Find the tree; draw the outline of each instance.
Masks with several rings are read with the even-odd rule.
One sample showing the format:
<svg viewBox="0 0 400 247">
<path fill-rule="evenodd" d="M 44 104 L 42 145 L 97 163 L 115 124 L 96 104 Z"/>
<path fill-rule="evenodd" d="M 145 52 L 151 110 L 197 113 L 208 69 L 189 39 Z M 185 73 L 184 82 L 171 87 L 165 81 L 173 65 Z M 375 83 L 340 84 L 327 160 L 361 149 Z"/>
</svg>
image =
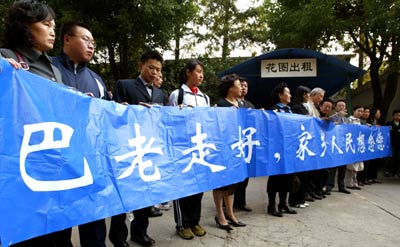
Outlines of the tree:
<svg viewBox="0 0 400 247">
<path fill-rule="evenodd" d="M 298 47 L 318 50 L 329 45 L 329 41 L 334 40 L 342 43 L 347 49 L 354 48 L 363 52 L 370 60 L 369 70 L 373 92 L 373 105 L 381 110 L 384 117 L 395 95 L 397 87 L 397 79 L 399 67 L 399 49 L 400 21 L 400 6 L 399 0 L 327 0 L 323 1 L 313 0 L 303 0 L 299 1 L 289 0 L 265 1 L 263 8 L 266 13 L 263 18 L 268 30 L 265 36 L 279 48 Z M 387 84 L 384 93 L 381 87 L 379 70 L 385 60 L 389 65 Z"/>
<path fill-rule="evenodd" d="M 180 70 L 183 66 L 181 59 L 181 51 L 186 49 L 186 48 L 190 49 L 192 45 L 191 43 L 182 44 L 181 41 L 184 37 L 193 36 L 193 29 L 190 27 L 194 25 L 193 24 L 192 19 L 198 15 L 199 10 L 198 1 L 194 0 L 178 0 L 178 6 L 175 14 L 171 22 L 173 23 L 174 59 L 172 63 L 169 62 L 165 64 L 163 71 L 166 79 L 164 86 L 169 92 L 180 86 L 179 79 Z"/>
<path fill-rule="evenodd" d="M 342 30 L 350 36 L 353 43 L 352 45 L 367 55 L 370 61 L 369 71 L 373 93 L 373 106 L 380 109 L 384 118 L 385 118 L 390 105 L 395 95 L 397 88 L 397 81 L 399 66 L 399 61 L 400 15 L 400 2 L 397 0 L 355 0 L 351 1 L 336 1 L 333 6 L 335 16 L 339 18 L 340 22 L 338 26 L 343 26 L 338 30 Z M 388 76 L 385 90 L 383 92 L 379 71 L 385 60 L 388 64 Z"/>
<path fill-rule="evenodd" d="M 240 45 L 245 48 L 249 41 L 249 37 L 257 35 L 250 26 L 257 26 L 256 13 L 254 8 L 244 11 L 239 11 L 232 0 L 219 0 L 215 2 L 200 0 L 90 0 L 83 1 L 77 0 L 48 0 L 46 1 L 56 12 L 56 23 L 58 28 L 66 20 L 78 20 L 88 25 L 92 31 L 97 44 L 95 61 L 89 65 L 102 76 L 109 89 L 113 89 L 113 83 L 118 79 L 137 76 L 137 63 L 142 52 L 147 49 L 168 50 L 174 49 L 175 60 L 166 64 L 164 72 L 166 85 L 169 90 L 175 89 L 178 85 L 178 74 L 184 63 L 181 59 L 181 54 L 188 48 L 202 41 L 210 42 L 210 50 L 221 49 L 223 58 L 217 61 L 209 59 L 210 53 L 199 59 L 204 61 L 207 68 L 207 89 L 214 90 L 218 81 L 215 73 L 235 64 L 227 59 L 231 50 Z M 14 0 L 5 0 L 0 3 L 0 13 L 5 11 Z M 205 35 L 199 35 L 198 25 L 205 25 L 209 29 Z M 60 44 L 58 41 L 50 55 L 56 55 L 60 50 Z M 182 44 L 181 39 L 189 37 L 190 42 Z"/>
<path fill-rule="evenodd" d="M 57 23 L 61 23 L 68 19 L 73 19 L 82 21 L 90 26 L 96 39 L 98 53 L 103 54 L 104 61 L 97 61 L 98 70 L 102 76 L 108 83 L 109 88 L 116 79 L 131 77 L 137 75 L 137 63 L 142 52 L 147 49 L 170 49 L 170 42 L 173 38 L 174 34 L 173 30 L 174 24 L 171 20 L 180 14 L 181 0 L 106 0 L 102 1 L 90 0 L 83 1 L 77 0 L 47 0 L 48 4 L 54 8 L 57 12 Z M 111 72 L 107 76 L 107 72 Z"/>
<path fill-rule="evenodd" d="M 231 51 L 240 45 L 245 47 L 248 42 L 249 30 L 246 26 L 250 25 L 255 13 L 252 7 L 245 11 L 240 11 L 235 4 L 235 0 L 216 0 L 214 1 L 200 0 L 202 10 L 196 22 L 198 26 L 202 26 L 207 29 L 204 34 L 199 30 L 197 42 L 207 41 L 209 44 L 207 47 L 209 51 L 209 54 L 214 54 L 214 52 L 221 51 L 221 55 L 223 62 L 229 56 Z"/>
<path fill-rule="evenodd" d="M 3 43 L 4 27 L 4 18 L 9 7 L 14 1 L 15 0 L 4 0 L 0 2 L 0 17 L 1 15 L 0 22 L 0 47 L 3 47 L 2 41 Z"/>
<path fill-rule="evenodd" d="M 332 17 L 324 14 L 328 11 L 324 4 L 317 4 L 322 1 L 308 0 L 284 0 L 280 1 L 265 1 L 263 5 L 260 8 L 260 20 L 266 27 L 266 31 L 262 37 L 262 41 L 269 40 L 277 49 L 290 48 L 294 47 L 315 50 L 319 50 L 323 47 L 326 47 L 331 39 L 330 32 L 331 24 L 333 21 Z"/>
</svg>

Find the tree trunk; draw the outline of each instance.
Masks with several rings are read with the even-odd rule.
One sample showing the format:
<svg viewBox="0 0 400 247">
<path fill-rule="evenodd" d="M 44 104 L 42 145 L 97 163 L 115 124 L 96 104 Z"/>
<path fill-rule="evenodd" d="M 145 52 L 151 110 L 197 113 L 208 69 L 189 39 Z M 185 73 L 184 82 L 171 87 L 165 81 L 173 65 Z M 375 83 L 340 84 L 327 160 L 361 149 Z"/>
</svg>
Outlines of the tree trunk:
<svg viewBox="0 0 400 247">
<path fill-rule="evenodd" d="M 398 85 L 398 75 L 399 75 L 397 70 L 392 70 L 394 71 L 391 71 L 387 78 L 387 80 L 383 98 L 380 110 L 382 115 L 381 119 L 386 119 L 387 113 L 388 115 L 388 110 L 396 94 L 397 89 Z"/>
<path fill-rule="evenodd" d="M 388 112 L 387 112 L 394 98 L 395 98 L 398 87 L 398 77 L 399 60 L 400 48 L 395 37 L 393 37 L 392 42 L 392 53 L 389 59 L 389 63 L 390 65 L 389 70 L 389 74 L 387 78 L 387 81 L 383 97 L 382 108 L 380 108 L 382 115 L 382 119 L 386 119 Z"/>
<path fill-rule="evenodd" d="M 371 64 L 369 69 L 370 73 L 371 83 L 373 94 L 373 105 L 374 107 L 382 110 L 382 105 L 383 97 L 382 93 L 381 82 L 379 74 L 379 69 L 382 63 L 383 62 L 377 59 L 371 59 Z"/>
<path fill-rule="evenodd" d="M 116 81 L 120 78 L 117 66 L 116 67 L 115 56 L 114 46 L 112 44 L 108 44 L 107 46 L 109 57 L 110 68 L 112 76 L 114 81 Z"/>
<path fill-rule="evenodd" d="M 175 34 L 175 44 L 174 55 L 175 61 L 179 61 L 180 53 L 180 37 L 179 32 L 176 31 Z"/>
<path fill-rule="evenodd" d="M 120 44 L 120 62 L 119 66 L 120 74 L 121 78 L 128 78 L 130 77 L 129 73 L 128 56 L 128 39 L 126 36 L 121 38 L 122 42 Z"/>
</svg>

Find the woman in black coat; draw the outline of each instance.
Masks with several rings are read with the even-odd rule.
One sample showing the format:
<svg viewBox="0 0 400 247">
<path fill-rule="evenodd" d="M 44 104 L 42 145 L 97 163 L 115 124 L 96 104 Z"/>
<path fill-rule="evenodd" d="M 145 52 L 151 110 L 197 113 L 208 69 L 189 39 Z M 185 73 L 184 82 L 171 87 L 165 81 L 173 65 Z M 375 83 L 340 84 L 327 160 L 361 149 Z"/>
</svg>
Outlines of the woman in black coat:
<svg viewBox="0 0 400 247">
<path fill-rule="evenodd" d="M 233 209 L 233 199 L 237 184 L 233 184 L 214 189 L 213 192 L 213 196 L 217 214 L 215 217 L 215 221 L 218 227 L 229 232 L 232 229 L 229 224 L 235 227 L 243 227 L 247 225 L 238 220 L 234 214 Z M 238 99 L 240 98 L 242 89 L 241 84 L 239 78 L 236 74 L 230 74 L 223 77 L 220 82 L 218 89 L 219 89 L 219 93 L 222 98 L 217 102 L 217 107 L 233 107 L 238 108 L 240 107 Z M 224 212 L 223 207 L 224 202 L 226 212 Z"/>
<path fill-rule="evenodd" d="M 288 192 L 290 192 L 292 188 L 293 178 L 293 174 L 284 174 L 280 175 L 274 175 L 269 177 L 267 185 L 267 190 L 269 202 L 268 207 L 268 213 L 274 216 L 281 217 L 284 215 L 282 213 L 296 214 L 297 212 L 289 207 L 286 202 Z M 291 109 L 289 105 L 291 98 L 290 91 L 288 87 L 285 83 L 280 83 L 273 89 L 272 94 L 272 101 L 274 105 L 271 109 L 278 112 L 292 113 Z M 278 212 L 276 209 L 276 194 L 279 193 L 279 197 Z"/>
<path fill-rule="evenodd" d="M 289 198 L 289 203 L 290 207 L 303 208 L 310 205 L 305 202 L 305 197 L 309 190 L 308 185 L 308 180 L 309 178 L 307 170 L 303 172 L 299 172 L 294 174 L 299 180 L 300 184 L 297 192 L 291 191 Z M 304 115 L 310 115 L 308 108 L 307 108 L 311 90 L 307 87 L 303 86 L 299 86 L 296 90 L 295 94 L 293 98 L 291 108 L 292 112 L 297 114 Z M 310 197 L 309 195 L 306 196 Z"/>
</svg>

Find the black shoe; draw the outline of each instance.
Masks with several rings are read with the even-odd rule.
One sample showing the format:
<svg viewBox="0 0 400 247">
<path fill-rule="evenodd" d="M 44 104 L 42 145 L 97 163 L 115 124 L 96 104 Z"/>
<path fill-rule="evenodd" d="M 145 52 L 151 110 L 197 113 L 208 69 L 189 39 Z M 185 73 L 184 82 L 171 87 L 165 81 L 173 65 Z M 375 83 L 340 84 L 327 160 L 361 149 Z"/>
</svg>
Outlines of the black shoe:
<svg viewBox="0 0 400 247">
<path fill-rule="evenodd" d="M 314 198 L 313 199 L 310 195 L 306 195 L 304 198 L 305 201 L 314 202 L 315 201 Z"/>
<path fill-rule="evenodd" d="M 278 205 L 278 209 L 280 213 L 281 212 L 291 214 L 296 214 L 298 213 L 294 210 L 290 208 L 286 205 Z"/>
<path fill-rule="evenodd" d="M 131 236 L 131 241 L 132 241 L 141 245 L 145 247 L 147 247 L 153 245 L 155 242 L 155 240 L 151 238 L 146 234 L 136 234 Z"/>
<path fill-rule="evenodd" d="M 157 208 L 153 206 L 151 208 L 151 212 L 149 216 L 150 217 L 158 217 L 163 215 L 163 214 L 160 209 Z"/>
<path fill-rule="evenodd" d="M 122 242 L 117 244 L 113 244 L 114 247 L 129 247 L 130 245 L 125 241 Z"/>
<path fill-rule="evenodd" d="M 276 211 L 275 205 L 272 209 L 272 207 L 268 207 L 268 214 L 272 215 L 273 216 L 279 217 L 283 217 L 283 214 L 280 212 Z"/>
<path fill-rule="evenodd" d="M 310 193 L 310 196 L 315 199 L 319 200 L 323 200 L 321 199 L 323 198 L 313 193 Z"/>
<path fill-rule="evenodd" d="M 314 194 L 322 198 L 326 198 L 326 196 L 322 193 L 324 192 L 317 192 Z"/>
<path fill-rule="evenodd" d="M 218 220 L 217 216 L 215 216 L 215 219 L 214 217 L 217 227 L 219 227 L 221 229 L 226 230 L 229 234 L 231 230 L 232 230 L 234 229 L 230 227 L 229 224 L 225 225 L 222 225 Z"/>
<path fill-rule="evenodd" d="M 152 238 L 146 233 L 144 235 L 154 244 L 156 241 Z"/>
<path fill-rule="evenodd" d="M 351 194 L 351 192 L 345 189 L 339 189 L 339 192 L 347 194 Z"/>
<path fill-rule="evenodd" d="M 389 172 L 385 172 L 384 175 L 384 177 L 392 177 L 393 175 Z"/>
<path fill-rule="evenodd" d="M 245 205 L 241 206 L 234 206 L 234 208 L 240 210 L 248 212 L 251 212 L 252 210 L 249 206 Z"/>
<path fill-rule="evenodd" d="M 376 179 L 371 180 L 374 182 L 372 183 L 376 183 L 381 184 L 383 182 Z"/>
<path fill-rule="evenodd" d="M 270 211 L 267 213 L 273 216 L 279 217 L 283 217 L 283 214 L 281 212 L 275 211 Z"/>
<path fill-rule="evenodd" d="M 230 225 L 233 225 L 235 227 L 245 227 L 246 225 L 245 223 L 238 221 L 236 222 L 231 219 L 226 213 L 225 216 L 225 217 Z"/>
<path fill-rule="evenodd" d="M 328 191 L 324 191 L 322 192 L 323 194 L 324 195 L 331 195 L 331 192 L 327 190 Z"/>
</svg>

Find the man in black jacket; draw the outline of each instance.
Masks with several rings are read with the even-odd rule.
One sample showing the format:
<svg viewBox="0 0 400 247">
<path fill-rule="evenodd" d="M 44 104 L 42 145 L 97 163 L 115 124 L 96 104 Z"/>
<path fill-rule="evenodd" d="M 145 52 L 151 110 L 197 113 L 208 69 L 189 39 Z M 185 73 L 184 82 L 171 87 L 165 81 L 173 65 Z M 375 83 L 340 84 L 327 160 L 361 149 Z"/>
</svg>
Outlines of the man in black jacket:
<svg viewBox="0 0 400 247">
<path fill-rule="evenodd" d="M 60 55 L 52 58 L 52 60 L 54 65 L 60 70 L 64 84 L 90 96 L 107 100 L 112 100 L 101 77 L 93 71 L 87 67 L 87 63 L 92 59 L 95 47 L 95 43 L 91 32 L 85 24 L 73 21 L 70 21 L 63 24 L 61 31 L 62 51 Z M 105 219 L 102 219 L 80 225 L 79 226 L 79 233 L 80 243 L 82 247 L 105 247 L 106 229 Z M 122 247 L 129 246 L 124 239 L 119 243 L 113 243 L 115 247 Z"/>
<path fill-rule="evenodd" d="M 147 51 L 142 54 L 139 65 L 140 75 L 135 79 L 126 79 L 117 81 L 114 92 L 114 100 L 119 103 L 150 106 L 154 104 L 164 105 L 168 102 L 164 92 L 160 89 L 153 85 L 153 83 L 161 73 L 163 58 L 158 52 L 152 51 Z M 147 230 L 152 207 L 147 207 L 133 211 L 134 217 L 130 227 L 131 231 L 131 240 L 143 246 L 150 246 L 156 242 L 147 234 Z M 125 215 L 121 215 L 118 225 L 115 220 L 112 224 L 111 228 L 115 227 L 121 227 L 125 226 Z"/>
<path fill-rule="evenodd" d="M 392 151 L 392 155 L 388 162 L 388 164 L 385 170 L 385 176 L 394 176 L 396 175 L 400 177 L 400 109 L 397 109 L 393 111 L 392 116 L 392 121 L 387 122 L 386 125 L 390 126 L 391 128 L 390 132 L 391 140 Z"/>
</svg>

